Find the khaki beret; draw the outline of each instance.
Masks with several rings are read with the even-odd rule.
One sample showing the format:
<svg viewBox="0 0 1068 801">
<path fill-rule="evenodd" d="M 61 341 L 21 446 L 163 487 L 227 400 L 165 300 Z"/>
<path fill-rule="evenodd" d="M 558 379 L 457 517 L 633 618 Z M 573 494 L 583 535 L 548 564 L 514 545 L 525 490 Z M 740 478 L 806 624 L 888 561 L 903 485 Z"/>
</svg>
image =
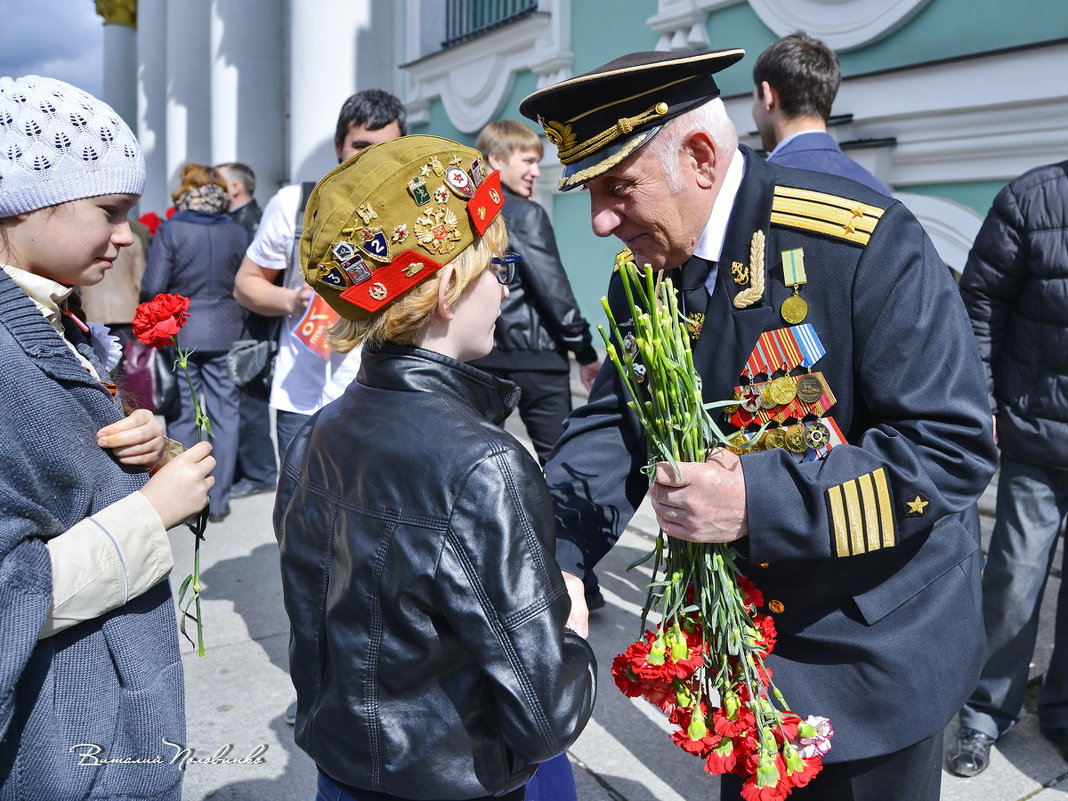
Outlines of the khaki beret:
<svg viewBox="0 0 1068 801">
<path fill-rule="evenodd" d="M 497 216 L 504 201 L 498 172 L 488 171 L 479 151 L 438 136 L 412 135 L 368 147 L 329 172 L 314 188 L 307 203 L 300 255 L 305 280 L 344 318 L 355 320 L 368 318 L 438 270 L 479 239 Z"/>
</svg>

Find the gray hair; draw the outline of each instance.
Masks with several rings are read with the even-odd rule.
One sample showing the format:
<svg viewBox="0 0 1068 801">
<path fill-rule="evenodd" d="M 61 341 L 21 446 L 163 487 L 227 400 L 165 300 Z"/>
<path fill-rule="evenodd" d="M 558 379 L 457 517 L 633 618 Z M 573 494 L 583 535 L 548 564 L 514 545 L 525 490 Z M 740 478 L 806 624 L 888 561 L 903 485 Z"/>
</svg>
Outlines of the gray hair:
<svg viewBox="0 0 1068 801">
<path fill-rule="evenodd" d="M 665 182 L 673 193 L 682 192 L 683 185 L 678 156 L 683 144 L 683 138 L 690 130 L 699 129 L 707 132 L 719 152 L 732 153 L 738 148 L 738 138 L 736 130 L 727 113 L 723 101 L 718 97 L 708 102 L 669 121 L 652 139 L 645 147 L 658 157 L 662 165 Z"/>
</svg>

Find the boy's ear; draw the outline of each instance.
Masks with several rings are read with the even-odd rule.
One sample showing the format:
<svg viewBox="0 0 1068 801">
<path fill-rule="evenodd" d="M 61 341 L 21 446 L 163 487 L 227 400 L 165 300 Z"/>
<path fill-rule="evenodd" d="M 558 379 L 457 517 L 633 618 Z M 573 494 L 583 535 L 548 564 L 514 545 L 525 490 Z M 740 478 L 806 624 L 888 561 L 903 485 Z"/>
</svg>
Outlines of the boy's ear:
<svg viewBox="0 0 1068 801">
<path fill-rule="evenodd" d="M 455 267 L 451 264 L 446 264 L 438 273 L 439 282 L 438 283 L 437 302 L 435 310 L 437 315 L 442 319 L 448 321 L 454 317 L 454 305 L 447 300 L 447 294 L 450 290 L 457 279 L 456 276 Z"/>
</svg>

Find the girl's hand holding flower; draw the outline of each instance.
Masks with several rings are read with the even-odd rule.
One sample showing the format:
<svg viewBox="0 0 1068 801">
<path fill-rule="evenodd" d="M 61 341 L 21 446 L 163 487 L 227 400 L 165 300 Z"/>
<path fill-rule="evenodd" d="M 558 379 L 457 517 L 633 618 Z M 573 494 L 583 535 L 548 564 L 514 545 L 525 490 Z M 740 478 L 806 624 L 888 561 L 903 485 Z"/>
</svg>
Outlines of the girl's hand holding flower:
<svg viewBox="0 0 1068 801">
<path fill-rule="evenodd" d="M 144 409 L 137 409 L 124 419 L 100 429 L 97 433 L 97 443 L 100 447 L 112 449 L 117 459 L 123 464 L 151 468 L 158 463 L 163 453 L 164 439 L 163 427 L 152 413 Z"/>
</svg>

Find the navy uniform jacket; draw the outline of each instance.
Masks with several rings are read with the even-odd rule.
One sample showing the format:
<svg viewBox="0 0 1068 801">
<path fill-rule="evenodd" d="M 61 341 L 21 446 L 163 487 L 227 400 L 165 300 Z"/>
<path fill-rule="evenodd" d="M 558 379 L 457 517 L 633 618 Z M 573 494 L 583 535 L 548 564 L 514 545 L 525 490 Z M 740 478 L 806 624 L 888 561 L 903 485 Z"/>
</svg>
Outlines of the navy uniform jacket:
<svg viewBox="0 0 1068 801">
<path fill-rule="evenodd" d="M 743 147 L 748 166 L 729 222 L 714 295 L 702 287 L 710 266 L 696 257 L 672 274 L 690 313 L 706 314 L 694 353 L 707 401 L 729 399 L 760 333 L 786 326 L 778 309 L 792 290 L 784 285 L 780 251 L 803 247 L 808 281 L 802 288 L 812 323 L 827 352 L 814 368 L 822 371 L 838 401 L 830 410 L 849 443 L 835 447 L 824 460 L 800 464 L 785 449 L 743 454 L 749 536 L 735 544 L 748 558 L 744 568 L 762 590 L 779 630 L 778 646 L 769 661 L 777 684 L 797 714 L 829 716 L 836 731 L 828 763 L 892 753 L 942 729 L 972 691 L 986 653 L 981 617 L 979 540 L 953 516 L 975 502 L 994 472 L 995 456 L 981 364 L 969 324 L 951 276 L 918 222 L 902 204 L 844 179 L 769 165 Z M 615 542 L 647 491 L 645 441 L 626 405 L 615 369 L 602 370 L 587 405 L 573 412 L 546 470 L 557 513 L 559 561 L 563 569 L 583 576 Z M 766 290 L 762 301 L 739 311 L 730 302 L 742 288 L 732 282 L 731 262 L 748 263 L 751 237 L 757 229 L 766 232 Z M 622 321 L 622 293 L 615 277 L 609 295 Z M 811 192 L 778 191 L 775 187 L 800 187 Z"/>
<path fill-rule="evenodd" d="M 794 168 L 803 169 L 843 176 L 863 184 L 887 196 L 891 195 L 889 188 L 862 166 L 845 155 L 834 138 L 825 132 L 814 131 L 795 136 L 769 158 L 770 162 Z"/>
</svg>

